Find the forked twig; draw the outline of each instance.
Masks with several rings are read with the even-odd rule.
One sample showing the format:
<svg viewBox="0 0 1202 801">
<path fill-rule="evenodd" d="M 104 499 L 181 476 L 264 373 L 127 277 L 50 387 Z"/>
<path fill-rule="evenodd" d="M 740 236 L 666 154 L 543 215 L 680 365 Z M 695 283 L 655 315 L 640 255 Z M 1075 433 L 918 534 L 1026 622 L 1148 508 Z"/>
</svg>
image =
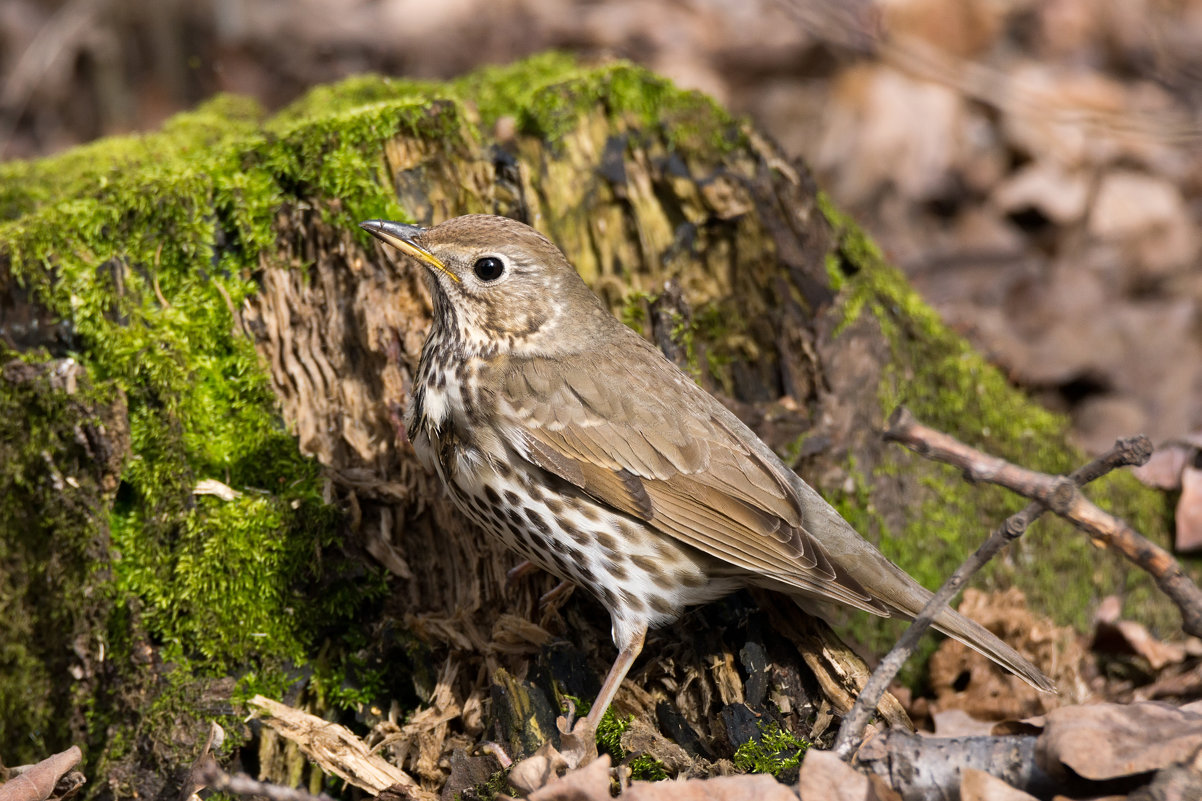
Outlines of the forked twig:
<svg viewBox="0 0 1202 801">
<path fill-rule="evenodd" d="M 1153 448 L 1145 436 L 1118 440 L 1110 451 L 1065 477 L 1055 477 L 1022 468 L 967 446 L 950 436 L 920 424 L 904 406 L 893 413 L 884 438 L 904 444 L 920 455 L 960 467 L 969 480 L 993 482 L 1035 500 L 1002 523 L 938 590 L 876 669 L 842 724 L 833 749 L 845 760 L 850 758 L 882 694 L 914 650 L 938 613 L 976 572 L 1008 544 L 1019 537 L 1047 509 L 1064 516 L 1154 575 L 1159 586 L 1181 607 L 1186 630 L 1195 634 L 1194 627 L 1202 624 L 1202 596 L 1171 556 L 1133 531 L 1128 525 L 1098 509 L 1081 495 L 1079 488 L 1118 467 L 1143 464 L 1149 459 Z"/>
</svg>

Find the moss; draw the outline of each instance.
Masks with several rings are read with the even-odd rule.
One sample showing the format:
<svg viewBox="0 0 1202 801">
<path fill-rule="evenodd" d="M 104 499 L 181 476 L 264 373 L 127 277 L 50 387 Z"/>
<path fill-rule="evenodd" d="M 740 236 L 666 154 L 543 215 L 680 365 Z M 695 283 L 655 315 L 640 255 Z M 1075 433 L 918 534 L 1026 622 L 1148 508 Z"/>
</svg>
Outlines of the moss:
<svg viewBox="0 0 1202 801">
<path fill-rule="evenodd" d="M 811 744 L 807 741 L 797 737 L 774 722 L 760 725 L 760 737 L 751 739 L 737 748 L 733 757 L 733 762 L 738 769 L 747 773 L 759 773 L 770 774 L 779 778 L 784 774 L 799 767 L 802 756 Z"/>
<path fill-rule="evenodd" d="M 842 330 L 867 314 L 882 330 L 893 354 L 878 389 L 882 419 L 903 404 L 925 423 L 995 455 L 1042 472 L 1063 475 L 1087 459 L 1067 443 L 1068 419 L 1039 407 L 945 325 L 885 260 L 873 242 L 821 194 L 820 207 L 835 231 L 837 245 L 827 257 L 827 271 L 833 287 L 841 290 Z M 1016 585 L 1025 592 L 1031 607 L 1063 624 L 1086 628 L 1093 605 L 1101 595 L 1117 592 L 1126 596 L 1131 614 L 1165 631 L 1179 624 L 1170 606 L 1157 601 L 1152 583 L 1111 554 L 1099 553 L 1069 525 L 1047 514 L 1003 559 L 994 560 L 976 581 L 987 589 Z M 1026 501 L 994 485 L 969 485 L 954 468 L 923 461 L 895 446 L 887 449 L 873 473 L 886 478 L 906 471 L 923 489 L 912 514 L 900 530 L 890 530 L 877 518 L 858 530 L 878 533 L 882 550 L 929 588 L 938 586 L 997 525 Z M 1086 491 L 1091 498 L 1140 526 L 1154 541 L 1167 542 L 1166 522 L 1158 494 L 1138 485 L 1127 472 L 1097 482 Z M 836 498 L 839 509 L 855 521 L 855 508 L 867 499 Z M 877 631 L 877 638 L 891 639 L 894 634 Z"/>
<path fill-rule="evenodd" d="M 645 337 L 648 333 L 646 329 L 648 319 L 648 310 L 650 305 L 655 299 L 656 295 L 643 291 L 629 292 L 625 297 L 622 305 L 617 314 L 624 324 Z"/>
<path fill-rule="evenodd" d="M 20 357 L 0 346 L 0 557 L 0 734 L 0 748 L 6 761 L 16 764 L 38 761 L 66 742 L 80 742 L 85 734 L 79 715 L 69 712 L 86 703 L 95 642 L 92 631 L 106 619 L 113 600 L 105 591 L 110 566 L 106 550 L 108 536 L 103 508 L 106 465 L 99 464 L 97 449 L 108 446 L 99 435 L 107 421 L 102 410 L 119 401 L 115 386 L 91 383 L 84 374 L 72 391 L 63 379 L 76 367 L 69 361 L 45 361 L 45 354 L 33 353 Z M 77 681 L 64 681 L 74 671 Z"/>
<path fill-rule="evenodd" d="M 382 143 L 398 132 L 436 137 L 460 126 L 454 111 L 432 116 L 411 99 L 378 103 L 311 120 L 297 111 L 265 125 L 253 103 L 221 97 L 147 135 L 109 139 L 41 162 L 0 166 L 0 266 L 70 332 L 69 351 L 100 384 L 125 389 L 132 453 L 112 510 L 92 510 L 112 531 L 112 575 L 105 589 L 120 608 L 136 602 L 150 637 L 185 678 L 245 671 L 263 685 L 282 686 L 288 664 L 307 661 L 322 642 L 341 640 L 349 622 L 383 595 L 383 580 L 337 553 L 333 545 L 342 525 L 338 511 L 322 502 L 320 467 L 302 455 L 282 422 L 268 378 L 249 339 L 236 332 L 232 313 L 254 292 L 260 252 L 275 246 L 274 215 L 289 198 L 335 198 L 346 217 L 401 216 L 380 170 Z M 29 705 L 26 715 L 4 715 L 15 727 L 0 732 L 1 747 L 14 755 L 13 743 L 35 743 L 43 755 L 69 740 L 63 731 L 36 738 L 38 705 Z M 38 689 L 37 661 L 8 647 L 13 664 L 30 684 L 3 683 L 25 698 L 56 698 Z M 91 704 L 91 730 L 108 741 L 107 765 L 121 759 L 123 736 L 107 729 L 112 710 Z M 199 479 L 218 479 L 243 494 L 232 502 L 191 495 Z M 345 664 L 335 661 L 315 678 L 317 686 L 347 685 Z M 353 703 L 378 688 L 378 682 L 359 683 L 359 693 L 328 693 L 333 702 Z M 120 624 L 108 626 L 109 650 L 122 650 L 129 631 Z M 96 521 L 71 520 L 71 537 L 91 537 Z M 34 413 L 26 398 L 16 398 L 11 421 Z M 25 444 L 40 451 L 49 447 L 34 431 Z M 39 526 L 60 527 L 51 514 L 39 513 Z M 17 615 L 13 619 L 52 629 L 51 623 Z M 2 477 L 21 481 L 9 462 Z M 29 503 L 31 509 L 54 509 L 53 502 Z M 45 541 L 70 542 L 66 532 Z M 5 519 L 5 530 L 22 528 Z"/>
<path fill-rule="evenodd" d="M 319 206 L 320 212 L 329 224 L 354 231 L 366 241 L 367 233 L 358 230 L 357 221 L 372 218 L 410 219 L 390 190 L 393 182 L 384 170 L 383 145 L 398 134 L 433 141 L 454 140 L 472 130 L 462 117 L 462 107 L 457 103 L 413 94 L 405 86 L 397 85 L 395 97 L 348 107 L 331 102 L 333 113 L 305 97 L 265 126 L 269 135 L 255 154 L 291 196 L 327 198 L 336 202 Z M 363 92 L 367 79 L 350 79 L 351 97 Z M 337 93 L 341 85 L 314 90 L 317 94 Z"/>
<path fill-rule="evenodd" d="M 610 118 L 631 117 L 639 127 L 665 135 L 671 147 L 710 155 L 727 153 L 746 142 L 740 123 L 710 98 L 699 92 L 678 89 L 668 80 L 623 60 L 593 67 L 568 54 L 553 52 L 542 54 L 510 66 L 483 69 L 452 84 L 459 96 L 470 98 L 478 108 L 483 125 L 490 126 L 502 116 L 515 116 L 520 131 L 540 138 L 553 145 L 578 126 L 581 117 L 601 108 Z"/>
<path fill-rule="evenodd" d="M 629 755 L 621 745 L 621 739 L 633 720 L 633 715 L 623 719 L 618 717 L 612 708 L 607 709 L 598 724 L 596 738 L 599 749 L 611 755 L 615 764 L 625 760 L 632 779 L 647 781 L 660 781 L 668 778 L 667 768 L 660 761 L 646 754 L 639 755 L 628 759 Z"/>
<path fill-rule="evenodd" d="M 492 774 L 487 781 L 481 783 L 472 788 L 470 792 L 462 792 L 454 794 L 456 801 L 492 801 L 499 797 L 508 798 L 511 789 L 508 781 L 509 769 L 503 769 Z"/>
</svg>

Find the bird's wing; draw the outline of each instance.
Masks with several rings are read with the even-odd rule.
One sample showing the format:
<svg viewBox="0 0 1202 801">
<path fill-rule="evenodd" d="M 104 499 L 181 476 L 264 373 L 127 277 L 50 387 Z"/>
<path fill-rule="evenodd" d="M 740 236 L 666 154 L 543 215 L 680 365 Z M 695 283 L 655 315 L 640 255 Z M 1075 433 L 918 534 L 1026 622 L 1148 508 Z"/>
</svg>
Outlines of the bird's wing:
<svg viewBox="0 0 1202 801">
<path fill-rule="evenodd" d="M 603 371 L 596 355 L 586 353 L 570 360 L 533 358 L 511 361 L 499 383 L 499 398 L 523 440 L 524 455 L 535 464 L 573 484 L 590 497 L 728 563 L 793 586 L 808 593 L 881 614 L 889 611 L 828 557 L 804 524 L 803 504 L 781 473 L 787 467 L 762 457 L 746 440 L 754 435 L 712 397 L 648 346 L 623 344 L 623 360 L 606 359 Z"/>
</svg>

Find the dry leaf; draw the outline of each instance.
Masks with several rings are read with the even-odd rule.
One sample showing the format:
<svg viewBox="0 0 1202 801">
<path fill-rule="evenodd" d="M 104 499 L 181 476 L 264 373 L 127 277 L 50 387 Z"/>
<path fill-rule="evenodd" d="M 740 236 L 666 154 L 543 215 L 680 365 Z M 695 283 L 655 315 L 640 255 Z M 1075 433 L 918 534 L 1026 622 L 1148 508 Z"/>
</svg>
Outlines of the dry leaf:
<svg viewBox="0 0 1202 801">
<path fill-rule="evenodd" d="M 982 736 L 991 734 L 995 724 L 990 721 L 983 721 L 973 717 L 962 709 L 935 710 L 931 716 L 936 736 L 943 737 L 972 736 Z"/>
<path fill-rule="evenodd" d="M 1146 485 L 1163 490 L 1175 490 L 1181 487 L 1181 473 L 1193 457 L 1197 449 L 1186 444 L 1173 442 L 1163 445 L 1157 448 L 1148 462 L 1141 466 L 1135 467 L 1132 471 L 1136 478 Z"/>
<path fill-rule="evenodd" d="M 1072 627 L 1059 627 L 1028 610 L 1023 594 L 1015 588 L 998 594 L 968 589 L 958 610 L 987 628 L 1030 658 L 1052 678 L 1059 691 L 1058 695 L 1037 692 L 1019 679 L 997 668 L 986 658 L 953 640 L 943 642 L 930 661 L 930 678 L 937 699 L 931 704 L 932 715 L 952 709 L 961 709 L 978 720 L 1020 719 L 1041 713 L 1062 703 L 1084 700 L 1090 693 L 1081 674 L 1087 655 Z"/>
<path fill-rule="evenodd" d="M 570 771 L 563 776 L 554 779 L 544 786 L 531 792 L 527 797 L 531 801 L 610 801 L 610 760 L 608 755 L 603 755 L 577 770 Z"/>
<path fill-rule="evenodd" d="M 635 782 L 619 797 L 631 801 L 798 801 L 798 797 L 794 790 L 778 782 L 771 775 L 754 775 L 724 776 L 707 779 L 693 779 L 678 781 L 648 782 Z"/>
<path fill-rule="evenodd" d="M 1149 664 L 1153 671 L 1159 671 L 1168 665 L 1183 662 L 1186 657 L 1186 648 L 1184 643 L 1165 642 L 1153 636 L 1145 626 L 1134 621 L 1120 620 L 1113 622 L 1098 620 L 1095 631 L 1094 644 L 1095 650 L 1113 653 L 1129 653 L 1143 657 Z"/>
<path fill-rule="evenodd" d="M 815 159 L 819 170 L 831 174 L 836 194 L 852 205 L 875 196 L 882 187 L 894 186 L 903 197 L 923 201 L 937 195 L 943 188 L 954 165 L 960 147 L 966 112 L 965 99 L 951 89 L 909 77 L 888 67 L 863 65 L 845 71 L 833 84 L 829 111 Z M 856 169 L 839 169 L 853 158 Z"/>
<path fill-rule="evenodd" d="M 960 791 L 961 801 L 1037 801 L 1034 796 L 1013 787 L 1000 779 L 980 770 L 973 768 L 966 768 L 962 775 Z"/>
<path fill-rule="evenodd" d="M 1174 544 L 1179 552 L 1192 552 L 1202 548 L 1202 469 L 1187 464 L 1181 475 L 1181 494 L 1175 511 L 1176 528 Z"/>
<path fill-rule="evenodd" d="M 876 801 L 879 797 L 868 777 L 850 767 L 832 752 L 811 750 L 806 753 L 802 763 L 799 778 L 799 789 L 801 801 Z"/>
<path fill-rule="evenodd" d="M 1146 273 L 1159 274 L 1183 268 L 1192 263 L 1198 252 L 1198 237 L 1185 200 L 1176 186 L 1164 179 L 1136 171 L 1115 171 L 1103 179 L 1097 193 L 1089 219 L 1088 231 L 1099 239 L 1119 243 L 1133 266 Z"/>
<path fill-rule="evenodd" d="M 559 773 L 567 767 L 567 761 L 550 742 L 546 742 L 533 755 L 514 764 L 508 776 L 509 784 L 523 794 L 530 794 L 556 780 Z M 609 755 L 603 755 L 591 764 L 604 763 L 607 771 L 609 766 Z"/>
<path fill-rule="evenodd" d="M 51 756 L 34 765 L 27 767 L 0 787 L 0 801 L 44 801 L 54 792 L 57 782 L 81 760 L 82 755 L 79 746 L 73 746 L 67 750 Z"/>
<path fill-rule="evenodd" d="M 1034 163 L 1023 168 L 1003 181 L 994 192 L 993 201 L 1004 212 L 1013 213 L 1034 209 L 1056 224 L 1063 225 L 1075 222 L 1084 215 L 1089 195 L 1089 182 L 1086 174 L 1081 170 L 1070 171 L 1054 161 Z"/>
<path fill-rule="evenodd" d="M 1048 713 L 1044 730 L 1037 741 L 1036 753 L 1039 766 L 1053 776 L 1064 775 L 1064 767 L 1087 779 L 1098 781 L 1149 772 L 1190 759 L 1202 746 L 1202 714 L 1155 702 L 1143 702 L 1127 705 L 1109 703 L 1059 708 Z"/>
</svg>

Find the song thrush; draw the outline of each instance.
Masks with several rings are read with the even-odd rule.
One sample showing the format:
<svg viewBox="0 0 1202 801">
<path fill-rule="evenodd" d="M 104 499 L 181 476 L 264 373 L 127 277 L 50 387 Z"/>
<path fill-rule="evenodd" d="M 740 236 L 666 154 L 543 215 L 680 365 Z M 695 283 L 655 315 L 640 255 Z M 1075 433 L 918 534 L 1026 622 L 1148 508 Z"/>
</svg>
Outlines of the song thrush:
<svg viewBox="0 0 1202 801">
<path fill-rule="evenodd" d="M 635 332 L 613 317 L 552 242 L 529 226 L 501 217 L 471 214 L 427 229 L 379 219 L 361 223 L 365 230 L 423 263 L 435 313 L 407 412 L 408 434 L 421 460 L 439 476 L 459 510 L 534 564 L 591 592 L 608 609 L 619 654 L 579 732 L 589 736 L 639 653 L 648 629 L 674 621 L 685 607 L 713 600 L 745 585 L 786 592 L 812 610 L 831 600 L 883 616 L 913 617 L 931 594 L 869 544 L 737 418 Z M 1001 664 L 1041 690 L 1052 690 L 1050 681 L 1019 654 L 982 627 L 946 607 L 935 627 Z"/>
</svg>

